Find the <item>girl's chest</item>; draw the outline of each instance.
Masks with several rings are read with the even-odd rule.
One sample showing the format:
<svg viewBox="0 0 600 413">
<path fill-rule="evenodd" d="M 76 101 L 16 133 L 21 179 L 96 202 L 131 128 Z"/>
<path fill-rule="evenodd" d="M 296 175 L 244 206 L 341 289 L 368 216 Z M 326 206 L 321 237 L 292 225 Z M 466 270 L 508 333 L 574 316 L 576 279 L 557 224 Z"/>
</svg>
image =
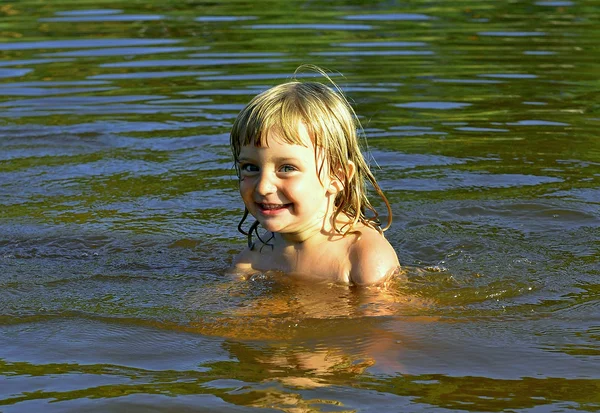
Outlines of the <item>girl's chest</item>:
<svg viewBox="0 0 600 413">
<path fill-rule="evenodd" d="M 274 250 L 258 252 L 253 267 L 257 269 L 266 271 L 271 270 L 279 271 L 302 278 L 313 279 L 317 279 L 321 281 L 340 282 L 349 282 L 350 261 L 346 250 L 338 250 L 338 248 L 306 248 L 304 249 L 290 249 L 283 251 Z"/>
</svg>

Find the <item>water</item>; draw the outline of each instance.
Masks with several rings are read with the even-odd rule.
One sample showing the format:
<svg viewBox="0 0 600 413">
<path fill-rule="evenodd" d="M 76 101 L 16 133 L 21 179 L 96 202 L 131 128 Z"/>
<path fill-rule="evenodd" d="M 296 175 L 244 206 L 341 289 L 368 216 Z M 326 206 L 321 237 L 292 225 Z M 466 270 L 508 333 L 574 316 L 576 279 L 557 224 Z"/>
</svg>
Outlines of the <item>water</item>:
<svg viewBox="0 0 600 413">
<path fill-rule="evenodd" d="M 460 2 L 256 1 L 251 3 L 54 1 L 47 4 L 28 0 L 0 5 L 0 380 L 0 412 L 59 411 L 284 411 L 288 412 L 411 411 L 597 411 L 600 407 L 600 189 L 598 76 L 600 12 L 593 1 Z M 242 211 L 228 147 L 228 131 L 237 113 L 254 94 L 283 81 L 303 62 L 338 71 L 333 76 L 352 100 L 364 126 L 376 175 L 393 205 L 394 223 L 387 235 L 403 263 L 405 277 L 383 291 L 351 289 L 343 286 L 298 284 L 267 274 L 242 283 L 224 272 L 245 242 L 235 228 Z"/>
</svg>

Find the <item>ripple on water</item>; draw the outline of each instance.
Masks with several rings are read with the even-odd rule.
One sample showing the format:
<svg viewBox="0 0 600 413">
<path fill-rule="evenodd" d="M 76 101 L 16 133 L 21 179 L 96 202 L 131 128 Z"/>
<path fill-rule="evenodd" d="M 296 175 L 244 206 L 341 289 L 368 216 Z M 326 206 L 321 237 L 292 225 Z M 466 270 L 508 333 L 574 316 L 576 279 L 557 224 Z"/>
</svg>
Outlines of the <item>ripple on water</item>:
<svg viewBox="0 0 600 413">
<path fill-rule="evenodd" d="M 386 14 L 368 14 L 348 15 L 343 17 L 344 19 L 349 20 L 362 20 L 385 21 L 422 21 L 431 20 L 435 18 L 428 15 L 423 14 L 407 13 L 388 13 Z"/>
<path fill-rule="evenodd" d="M 386 170 L 390 168 L 395 170 L 402 169 L 412 169 L 423 166 L 435 166 L 464 164 L 470 160 L 438 155 L 416 154 L 409 154 L 392 151 L 369 150 L 369 153 L 377 162 L 379 166 Z"/>
<path fill-rule="evenodd" d="M 209 81 L 238 81 L 261 80 L 291 79 L 292 77 L 297 79 L 306 78 L 316 78 L 318 75 L 314 73 L 297 73 L 293 75 L 289 73 L 237 73 L 235 74 L 227 74 L 219 75 L 221 74 L 213 75 L 209 74 L 206 76 L 202 75 L 198 80 Z M 333 78 L 340 75 L 332 73 L 328 75 Z"/>
<path fill-rule="evenodd" d="M 537 37 L 546 36 L 546 32 L 541 32 L 511 31 L 484 31 L 476 33 L 481 36 L 502 37 Z"/>
<path fill-rule="evenodd" d="M 17 60 L 4 60 L 0 61 L 0 67 L 12 66 L 31 65 L 41 65 L 51 63 L 58 63 L 71 62 L 75 59 L 63 58 L 61 59 L 39 59 Z"/>
<path fill-rule="evenodd" d="M 14 69 L 8 68 L 10 69 L 0 69 L 0 78 L 19 77 L 21 77 L 33 71 L 33 69 Z"/>
<path fill-rule="evenodd" d="M 483 203 L 479 205 L 467 206 L 446 207 L 445 212 L 450 219 L 456 219 L 460 220 L 466 218 L 482 223 L 486 222 L 504 227 L 518 229 L 522 231 L 534 232 L 539 231 L 548 232 L 573 230 L 583 227 L 600 225 L 600 219 L 595 213 L 594 208 L 579 204 L 573 205 L 567 202 L 550 200 L 546 201 L 541 200 L 533 203 L 518 201 L 498 203 Z"/>
<path fill-rule="evenodd" d="M 104 48 L 88 49 L 72 51 L 47 53 L 40 54 L 43 56 L 50 57 L 90 57 L 113 56 L 132 56 L 149 54 L 170 53 L 174 53 L 187 51 L 191 48 L 183 47 L 145 47 L 139 46 L 137 47 L 113 47 L 105 49 Z"/>
<path fill-rule="evenodd" d="M 106 74 L 89 76 L 88 79 L 104 79 L 108 80 L 131 79 L 151 79 L 164 78 L 183 77 L 216 75 L 221 72 L 213 71 L 167 71 L 149 72 L 141 72 L 119 73 Z"/>
<path fill-rule="evenodd" d="M 97 366 L 82 367 L 75 363 L 62 363 L 58 366 L 49 366 L 45 363 L 38 364 L 25 362 L 18 362 L 14 363 L 8 362 L 2 367 L 14 369 L 10 380 L 5 380 L 0 391 L 0 399 L 6 402 L 13 398 L 20 398 L 21 395 L 35 393 L 43 398 L 43 394 L 67 394 L 72 392 L 85 391 L 91 388 L 107 386 L 127 386 L 135 382 L 132 378 L 114 375 L 112 377 L 109 373 L 116 373 L 116 369 L 104 368 Z M 31 402 L 19 403 L 19 409 L 30 408 L 34 411 L 51 412 L 55 410 L 45 408 L 41 405 L 37 406 Z M 30 375 L 25 372 L 29 369 L 37 369 L 36 375 Z M 42 403 L 48 404 L 47 400 L 41 399 Z M 12 411 L 9 406 L 7 411 Z"/>
<path fill-rule="evenodd" d="M 599 205 L 600 203 L 600 189 L 594 188 L 585 188 L 583 189 L 572 189 L 564 191 L 557 191 L 548 195 L 548 197 L 555 197 L 567 199 L 571 199 L 583 201 L 587 203 Z"/>
<path fill-rule="evenodd" d="M 49 88 L 33 87 L 8 87 L 0 89 L 0 96 L 40 96 L 63 95 L 69 94 L 92 93 L 110 91 L 118 89 L 117 87 L 108 87 L 86 88 L 77 87 L 69 88 L 55 88 L 47 87 Z M 7 106 L 6 102 L 1 103 L 5 106 Z"/>
<path fill-rule="evenodd" d="M 536 75 L 532 74 L 510 73 L 495 73 L 497 74 L 491 73 L 493 74 L 479 74 L 476 76 L 483 77 L 499 78 L 504 79 L 533 79 L 539 77 Z"/>
<path fill-rule="evenodd" d="M 110 82 L 103 81 L 99 80 L 82 80 L 80 81 L 44 81 L 46 82 L 39 81 L 19 82 L 5 83 L 4 85 L 8 87 L 16 88 L 21 87 L 35 87 L 58 86 L 80 86 L 99 85 L 103 85 L 110 84 Z"/>
<path fill-rule="evenodd" d="M 360 31 L 371 30 L 373 27 L 369 25 L 349 24 L 335 24 L 325 23 L 319 24 L 315 23 L 311 24 L 295 24 L 292 23 L 288 24 L 259 24 L 242 27 L 246 29 L 257 30 L 321 30 L 344 31 Z"/>
<path fill-rule="evenodd" d="M 468 127 L 464 126 L 466 127 L 459 127 L 454 129 L 456 130 L 470 132 L 488 132 L 492 133 L 497 132 L 502 133 L 506 132 L 510 132 L 510 130 L 506 129 L 493 128 L 477 127 Z"/>
<path fill-rule="evenodd" d="M 399 242 L 395 240 L 395 232 L 389 237 L 397 246 L 402 262 L 423 265 L 424 269 L 406 267 L 410 291 L 432 299 L 452 313 L 468 314 L 479 312 L 509 311 L 516 317 L 526 317 L 532 312 L 544 313 L 573 306 L 571 302 L 578 289 L 572 285 L 575 278 L 588 283 L 595 282 L 590 269 L 597 264 L 597 254 L 594 250 L 596 228 L 600 227 L 599 211 L 585 204 L 552 200 L 528 203 L 518 202 L 447 201 L 415 205 L 418 215 L 413 212 L 401 217 L 402 229 Z M 407 213 L 408 204 L 402 208 Z"/>
<path fill-rule="evenodd" d="M 254 64 L 277 63 L 283 63 L 289 59 L 264 58 L 246 59 L 222 59 L 208 58 L 206 59 L 173 59 L 137 61 L 129 62 L 105 63 L 100 65 L 100 67 L 111 68 L 140 67 L 151 67 L 202 66 L 224 66 L 231 65 Z"/>
<path fill-rule="evenodd" d="M 3 344 L 3 357 L 8 360 L 15 360 L 41 365 L 69 363 L 76 372 L 82 365 L 99 365 L 112 366 L 117 372 L 121 370 L 125 377 L 134 378 L 136 369 L 151 371 L 169 370 L 173 369 L 181 371 L 202 371 L 201 364 L 209 361 L 228 360 L 227 352 L 221 348 L 220 340 L 198 335 L 158 328 L 161 324 L 147 323 L 124 319 L 96 319 L 70 317 L 65 319 L 51 320 L 39 323 L 36 328 L 29 324 L 19 324 L 9 327 L 12 338 Z M 140 370 L 136 374 L 144 374 Z"/>
<path fill-rule="evenodd" d="M 417 56 L 434 55 L 436 52 L 425 50 L 374 50 L 370 51 L 360 50 L 354 50 L 352 51 L 340 51 L 318 52 L 312 52 L 309 54 L 316 56 Z"/>
<path fill-rule="evenodd" d="M 103 9 L 93 9 L 77 10 L 59 11 L 55 12 L 55 15 L 60 16 L 83 16 L 104 15 L 108 15 L 119 14 L 123 13 L 123 9 L 114 9 L 107 8 Z"/>
<path fill-rule="evenodd" d="M 151 99 L 161 99 L 165 96 L 155 95 L 129 95 L 127 96 L 79 96 L 53 97 L 13 100 L 0 102 L 0 107 L 41 107 L 45 109 L 52 108 L 73 107 L 71 106 L 79 107 L 88 105 L 93 106 L 100 105 L 101 107 L 110 103 L 123 103 L 148 100 Z M 123 124 L 127 122 L 114 122 L 108 121 L 100 123 L 105 126 L 112 124 Z M 53 130 L 52 126 L 35 125 L 41 129 L 46 129 Z M 147 122 L 135 122 L 137 125 L 142 125 Z M 151 122 L 150 124 L 158 126 L 158 122 Z"/>
<path fill-rule="evenodd" d="M 42 41 L 32 41 L 14 42 L 0 43 L 0 50 L 19 50 L 42 49 L 86 48 L 109 47 L 144 46 L 181 43 L 181 40 L 175 39 L 154 39 L 146 38 L 142 39 L 128 38 L 118 38 L 114 39 L 70 39 Z"/>
<path fill-rule="evenodd" d="M 504 188 L 528 186 L 533 186 L 548 183 L 564 182 L 560 178 L 520 174 L 494 174 L 482 172 L 470 172 L 449 170 L 444 172 L 437 170 L 435 178 L 420 177 L 412 178 L 408 176 L 397 180 L 382 179 L 379 183 L 385 190 L 396 191 L 408 190 L 411 191 L 441 191 L 460 188 L 483 188 L 487 189 L 496 188 Z"/>
<path fill-rule="evenodd" d="M 217 122 L 224 117 L 229 118 L 233 116 L 222 116 L 204 113 L 197 109 L 203 109 L 203 107 L 192 105 L 174 105 L 174 106 L 150 104 L 117 104 L 96 106 L 94 105 L 88 105 L 78 106 L 74 104 L 65 104 L 64 106 L 52 107 L 43 106 L 38 109 L 30 109 L 19 107 L 10 108 L 0 111 L 0 117 L 11 118 L 42 117 L 48 116 L 76 114 L 77 115 L 89 115 L 93 116 L 108 115 L 142 114 L 149 115 L 172 114 L 172 116 L 184 116 L 188 118 L 191 116 L 212 119 Z"/>
<path fill-rule="evenodd" d="M 533 4 L 540 6 L 557 7 L 567 7 L 575 5 L 575 2 L 571 1 L 538 1 Z"/>
<path fill-rule="evenodd" d="M 160 15 L 136 14 L 126 14 L 112 13 L 113 12 L 105 14 L 79 15 L 57 16 L 59 17 L 38 18 L 39 22 L 93 22 L 125 22 L 148 21 L 155 21 L 164 19 L 164 16 Z"/>
<path fill-rule="evenodd" d="M 419 47 L 428 46 L 431 44 L 426 42 L 402 41 L 382 41 L 374 42 L 367 41 L 363 42 L 353 42 L 335 43 L 331 46 L 336 46 L 352 48 L 377 48 L 400 47 Z"/>
<path fill-rule="evenodd" d="M 553 51 L 547 51 L 537 50 L 535 51 L 524 51 L 523 54 L 525 55 L 542 56 L 546 56 L 555 55 L 558 53 Z"/>
<path fill-rule="evenodd" d="M 214 16 L 204 15 L 206 16 L 201 16 L 194 19 L 195 21 L 202 22 L 213 22 L 217 23 L 222 22 L 234 22 L 239 21 L 254 20 L 258 18 L 257 16 L 251 16 L 247 15 L 241 16 L 236 16 L 228 15 L 230 16 L 220 15 L 219 16 L 213 15 Z"/>
<path fill-rule="evenodd" d="M 276 410 L 424 410 L 597 410 L 598 369 L 598 238 L 600 198 L 593 123 L 598 121 L 590 62 L 597 61 L 595 15 L 586 2 L 534 2 L 491 2 L 469 11 L 461 3 L 413 8 L 394 2 L 339 8 L 335 2 L 289 2 L 290 13 L 277 13 L 258 3 L 212 2 L 210 8 L 188 7 L 192 2 L 147 2 L 111 3 L 115 9 L 69 10 L 75 4 L 57 0 L 33 8 L 15 1 L 1 8 L 3 35 L 24 37 L 0 44 L 6 58 L 0 61 L 0 93 L 26 93 L 0 98 L 0 204 L 0 333 L 2 348 L 0 397 L 3 411 L 116 411 L 179 410 L 246 411 L 266 406 Z M 227 131 L 248 96 L 279 80 L 288 79 L 304 58 L 347 75 L 340 82 L 365 123 L 373 157 L 381 166 L 382 187 L 390 190 L 395 222 L 386 235 L 400 256 L 406 279 L 391 288 L 363 290 L 331 285 L 303 285 L 263 273 L 243 282 L 222 273 L 246 241 L 235 229 L 242 210 L 228 148 Z M 417 104 L 401 109 L 390 104 Z M 544 81 L 561 87 L 539 87 Z"/>
<path fill-rule="evenodd" d="M 508 125 L 521 126 L 571 126 L 567 123 L 554 121 L 540 120 L 520 120 L 522 121 L 513 122 L 509 122 L 505 123 Z"/>
<path fill-rule="evenodd" d="M 247 95 L 254 96 L 263 91 L 267 89 L 267 87 L 262 87 L 260 88 L 254 87 L 246 89 L 215 89 L 195 90 L 191 90 L 180 93 L 182 94 L 192 96 L 216 96 L 239 95 Z"/>
<path fill-rule="evenodd" d="M 275 52 L 247 52 L 225 53 L 221 52 L 215 53 L 204 53 L 190 54 L 189 57 L 208 58 L 215 58 L 213 57 L 221 58 L 226 58 L 231 57 L 235 58 L 252 57 L 282 57 L 287 55 L 287 53 Z"/>
<path fill-rule="evenodd" d="M 476 79 L 441 79 L 437 78 L 432 80 L 433 82 L 442 83 L 446 83 L 469 84 L 496 84 L 501 83 L 503 82 L 498 80 Z"/>
<path fill-rule="evenodd" d="M 434 135 L 443 136 L 448 134 L 446 132 L 436 131 L 432 130 L 431 128 L 427 129 L 409 128 L 411 129 L 397 129 L 393 127 L 388 131 L 371 130 L 366 132 L 369 140 L 375 142 L 379 139 L 384 138 L 382 139 L 398 137 L 425 136 L 429 136 Z"/>
<path fill-rule="evenodd" d="M 118 134 L 134 132 L 170 131 L 206 126 L 203 122 L 187 121 L 155 122 L 151 121 L 132 121 L 106 120 L 104 121 L 88 122 L 62 126 L 43 125 L 33 124 L 20 125 L 16 128 L 12 126 L 0 126 L 0 137 L 6 140 L 12 137 L 17 144 L 21 139 L 28 139 L 47 136 L 52 137 L 52 144 L 61 148 L 65 143 L 54 138 L 65 134 L 70 135 L 97 134 L 108 140 L 113 139 L 109 134 Z M 99 104 L 163 98 L 160 96 L 123 96 L 117 97 L 94 98 L 100 100 Z M 68 98 L 43 98 L 39 100 L 32 99 L 28 100 L 14 101 L 9 103 L 19 102 L 19 105 L 28 106 L 37 104 L 42 105 L 58 105 Z M 94 103 L 94 99 L 87 97 L 75 97 L 67 99 L 78 105 L 82 105 Z M 69 142 L 73 143 L 94 144 L 90 141 L 79 138 Z M 28 140 L 27 144 L 38 140 Z M 113 142 L 114 146 L 119 146 L 117 142 Z"/>
<path fill-rule="evenodd" d="M 467 107 L 473 105 L 470 103 L 450 102 L 444 101 L 418 101 L 416 102 L 411 102 L 400 104 L 393 104 L 393 106 L 404 108 L 415 109 L 424 109 L 445 110 L 458 109 Z"/>
</svg>

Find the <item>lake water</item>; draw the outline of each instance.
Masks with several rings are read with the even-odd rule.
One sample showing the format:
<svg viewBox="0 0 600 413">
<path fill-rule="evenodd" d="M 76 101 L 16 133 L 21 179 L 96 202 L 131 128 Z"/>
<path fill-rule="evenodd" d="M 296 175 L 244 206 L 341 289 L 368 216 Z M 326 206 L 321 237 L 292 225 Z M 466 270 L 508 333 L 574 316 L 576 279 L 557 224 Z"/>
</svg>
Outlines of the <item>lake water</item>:
<svg viewBox="0 0 600 413">
<path fill-rule="evenodd" d="M 477 411 L 496 412 L 597 411 L 600 407 L 600 36 L 600 9 L 595 1 L 305 1 L 65 1 L 0 2 L 0 412 L 282 411 L 287 412 Z M 228 146 L 228 134 L 234 117 L 253 95 L 285 80 L 304 62 L 327 68 L 352 101 L 365 129 L 375 174 L 393 205 L 394 223 L 386 235 L 398 253 L 406 277 L 382 291 L 352 289 L 344 286 L 299 284 L 268 274 L 241 283 L 224 274 L 233 257 L 246 243 L 236 226 L 243 211 Z"/>
</svg>

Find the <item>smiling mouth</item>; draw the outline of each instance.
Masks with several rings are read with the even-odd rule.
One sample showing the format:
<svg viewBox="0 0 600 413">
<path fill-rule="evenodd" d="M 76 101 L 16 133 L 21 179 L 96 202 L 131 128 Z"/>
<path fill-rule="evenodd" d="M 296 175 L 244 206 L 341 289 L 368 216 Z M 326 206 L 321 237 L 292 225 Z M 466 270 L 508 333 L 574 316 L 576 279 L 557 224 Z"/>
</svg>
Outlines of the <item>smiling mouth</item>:
<svg viewBox="0 0 600 413">
<path fill-rule="evenodd" d="M 257 204 L 262 211 L 267 212 L 275 212 L 280 210 L 287 209 L 292 204 L 271 204 L 259 203 Z"/>
</svg>

